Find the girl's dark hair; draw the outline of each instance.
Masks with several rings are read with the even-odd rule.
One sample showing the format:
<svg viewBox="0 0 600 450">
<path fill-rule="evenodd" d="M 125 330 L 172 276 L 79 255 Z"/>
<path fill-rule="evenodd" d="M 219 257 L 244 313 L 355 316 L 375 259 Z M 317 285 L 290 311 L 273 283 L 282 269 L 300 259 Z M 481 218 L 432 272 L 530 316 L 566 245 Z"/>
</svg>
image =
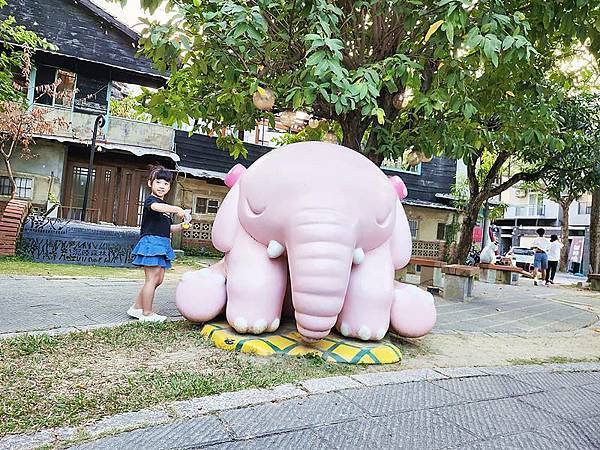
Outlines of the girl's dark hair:
<svg viewBox="0 0 600 450">
<path fill-rule="evenodd" d="M 550 238 L 550 241 L 553 242 L 558 240 L 558 236 L 556 234 L 552 234 Z"/>
<path fill-rule="evenodd" d="M 164 166 L 160 165 L 150 166 L 149 174 L 148 178 L 150 182 L 152 182 L 157 179 L 166 181 L 171 183 L 173 179 L 173 175 L 171 171 L 167 170 Z"/>
<path fill-rule="evenodd" d="M 545 233 L 545 232 L 544 228 L 538 228 L 536 231 L 536 232 L 541 238 Z"/>
</svg>

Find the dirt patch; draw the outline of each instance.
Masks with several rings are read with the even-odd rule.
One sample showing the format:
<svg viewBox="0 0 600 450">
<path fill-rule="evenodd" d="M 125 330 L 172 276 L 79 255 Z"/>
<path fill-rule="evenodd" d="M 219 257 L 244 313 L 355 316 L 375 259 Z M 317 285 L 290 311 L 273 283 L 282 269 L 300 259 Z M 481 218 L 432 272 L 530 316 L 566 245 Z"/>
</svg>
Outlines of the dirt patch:
<svg viewBox="0 0 600 450">
<path fill-rule="evenodd" d="M 403 368 L 459 367 L 474 366 L 491 366 L 512 364 L 514 360 L 550 360 L 554 358 L 563 358 L 569 360 L 595 360 L 600 359 L 600 332 L 593 328 L 584 330 L 574 334 L 558 334 L 539 336 L 497 335 L 473 334 L 436 334 L 430 335 L 415 343 L 407 343 L 401 348 L 405 349 L 414 346 L 419 349 L 419 353 L 404 359 Z"/>
</svg>

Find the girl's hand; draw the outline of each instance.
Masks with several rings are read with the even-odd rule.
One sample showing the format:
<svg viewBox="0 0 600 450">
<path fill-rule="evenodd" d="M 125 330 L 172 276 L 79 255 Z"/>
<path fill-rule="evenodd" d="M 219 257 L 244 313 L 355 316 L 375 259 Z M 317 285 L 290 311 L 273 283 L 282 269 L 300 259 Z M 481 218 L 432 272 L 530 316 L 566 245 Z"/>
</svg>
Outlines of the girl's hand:
<svg viewBox="0 0 600 450">
<path fill-rule="evenodd" d="M 182 221 L 185 217 L 185 210 L 179 207 L 178 208 L 177 212 L 176 210 L 176 214 Z"/>
</svg>

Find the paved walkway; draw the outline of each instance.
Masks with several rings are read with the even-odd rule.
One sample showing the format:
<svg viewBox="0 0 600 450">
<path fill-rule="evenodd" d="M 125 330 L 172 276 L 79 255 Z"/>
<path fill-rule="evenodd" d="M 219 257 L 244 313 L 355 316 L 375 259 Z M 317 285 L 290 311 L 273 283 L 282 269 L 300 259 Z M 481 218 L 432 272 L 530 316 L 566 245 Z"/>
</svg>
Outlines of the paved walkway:
<svg viewBox="0 0 600 450">
<path fill-rule="evenodd" d="M 0 448 L 20 448 L 46 444 L 67 443 L 78 432 L 89 440 L 71 448 L 83 450 L 124 448 L 129 449 L 171 449 L 191 448 L 214 449 L 355 449 L 364 448 L 395 449 L 436 449 L 440 448 L 483 449 L 600 449 L 600 362 L 564 365 L 481 368 L 429 369 L 394 372 L 364 373 L 359 375 L 306 381 L 300 384 L 281 386 L 273 389 L 251 390 L 171 403 L 155 409 L 118 415 L 80 430 L 69 429 L 51 430 L 27 436 L 10 436 L 0 440 Z M 123 427 L 140 427 L 136 430 L 122 432 Z M 112 435 L 103 438 L 99 434 Z"/>
<path fill-rule="evenodd" d="M 130 320 L 125 312 L 132 302 L 141 286 L 140 280 L 115 280 L 29 277 L 16 277 L 0 277 L 1 309 L 0 336 L 20 332 L 58 329 L 63 331 L 74 328 L 123 323 Z M 469 303 L 448 302 L 437 298 L 438 320 L 434 333 L 460 332 L 545 333 L 575 330 L 595 323 L 599 317 L 590 306 L 593 298 L 597 301 L 600 296 L 565 287 L 555 286 L 548 287 L 540 286 L 534 288 L 529 280 L 522 280 L 520 286 L 491 285 L 480 283 L 475 284 L 475 298 Z M 180 316 L 173 302 L 176 282 L 169 279 L 157 290 L 156 309 L 163 314 L 173 317 Z"/>
</svg>

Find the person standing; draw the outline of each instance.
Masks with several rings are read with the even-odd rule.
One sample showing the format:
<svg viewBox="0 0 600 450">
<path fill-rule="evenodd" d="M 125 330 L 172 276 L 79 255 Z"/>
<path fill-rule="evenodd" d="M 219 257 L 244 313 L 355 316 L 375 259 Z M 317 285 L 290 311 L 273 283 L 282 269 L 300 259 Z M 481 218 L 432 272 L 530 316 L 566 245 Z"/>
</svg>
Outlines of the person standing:
<svg viewBox="0 0 600 450">
<path fill-rule="evenodd" d="M 531 248 L 535 251 L 534 262 L 534 268 L 533 273 L 534 285 L 537 286 L 538 285 L 537 278 L 538 271 L 540 271 L 541 279 L 544 280 L 546 275 L 546 271 L 548 266 L 548 258 L 547 251 L 549 247 L 550 243 L 544 236 L 545 232 L 544 228 L 539 228 L 535 231 L 539 236 L 532 241 Z"/>
<path fill-rule="evenodd" d="M 173 225 L 170 214 L 175 214 L 181 219 L 185 218 L 185 211 L 180 207 L 167 204 L 164 198 L 170 190 L 172 181 L 172 173 L 162 166 L 154 166 L 150 172 L 148 182 L 151 194 L 145 199 L 141 224 L 140 239 L 132 251 L 133 265 L 145 268 L 145 282 L 133 304 L 126 313 L 132 317 L 144 322 L 163 322 L 167 317 L 153 312 L 153 302 L 156 289 L 161 285 L 166 269 L 171 269 L 171 262 L 175 257 L 170 240 L 172 232 L 182 231 L 182 224 Z"/>
<path fill-rule="evenodd" d="M 545 284 L 553 284 L 553 282 L 560 259 L 560 255 L 563 244 L 559 239 L 557 235 L 553 234 L 550 238 L 550 242 L 547 253 L 548 257 L 548 270 L 546 271 Z"/>
</svg>

